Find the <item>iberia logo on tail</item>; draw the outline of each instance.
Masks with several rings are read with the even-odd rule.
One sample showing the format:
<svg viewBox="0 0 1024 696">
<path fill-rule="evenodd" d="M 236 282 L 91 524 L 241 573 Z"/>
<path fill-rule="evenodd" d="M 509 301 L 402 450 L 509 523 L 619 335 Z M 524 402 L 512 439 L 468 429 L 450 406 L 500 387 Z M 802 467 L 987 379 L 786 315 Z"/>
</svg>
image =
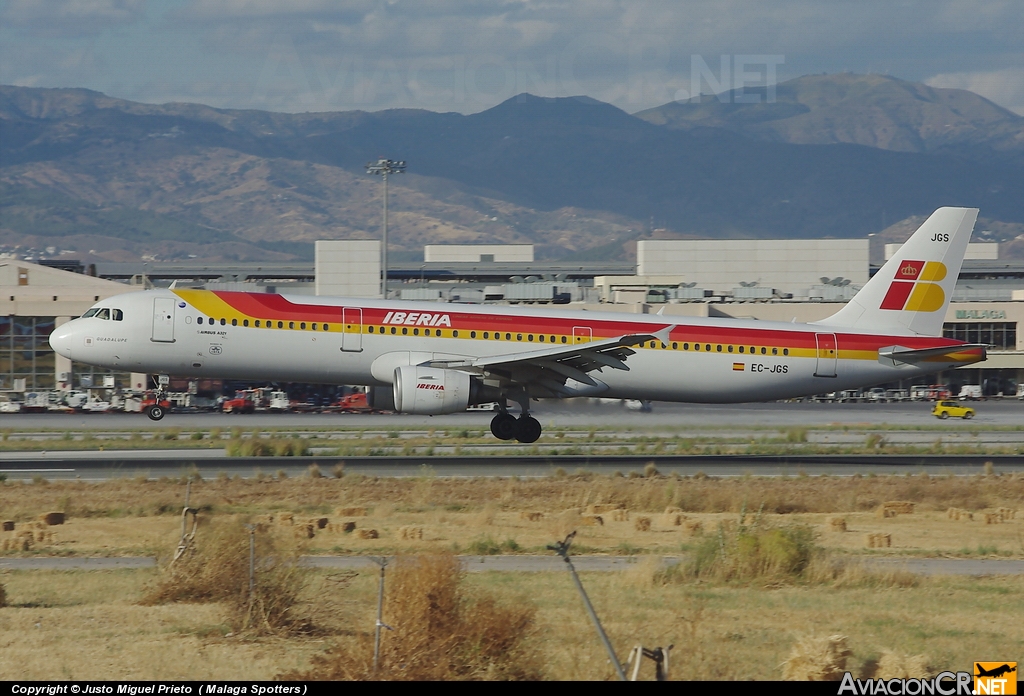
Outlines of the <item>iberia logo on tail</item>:
<svg viewBox="0 0 1024 696">
<path fill-rule="evenodd" d="M 937 311 L 944 306 L 945 296 L 942 287 L 933 281 L 941 281 L 946 277 L 947 271 L 946 266 L 940 262 L 906 260 L 901 263 L 891 284 L 880 306 L 883 310 L 899 310 L 929 312 Z"/>
</svg>

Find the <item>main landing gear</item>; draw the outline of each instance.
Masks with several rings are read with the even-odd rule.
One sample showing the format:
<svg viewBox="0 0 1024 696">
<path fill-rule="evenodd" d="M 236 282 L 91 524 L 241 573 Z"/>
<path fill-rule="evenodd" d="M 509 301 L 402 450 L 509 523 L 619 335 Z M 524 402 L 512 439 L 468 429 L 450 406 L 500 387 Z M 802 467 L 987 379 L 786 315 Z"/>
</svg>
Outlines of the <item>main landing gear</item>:
<svg viewBox="0 0 1024 696">
<path fill-rule="evenodd" d="M 542 431 L 542 427 L 539 421 L 526 413 L 517 418 L 506 411 L 503 411 L 494 416 L 491 422 L 491 432 L 497 438 L 503 440 L 517 440 L 522 443 L 532 443 L 538 440 Z"/>
</svg>

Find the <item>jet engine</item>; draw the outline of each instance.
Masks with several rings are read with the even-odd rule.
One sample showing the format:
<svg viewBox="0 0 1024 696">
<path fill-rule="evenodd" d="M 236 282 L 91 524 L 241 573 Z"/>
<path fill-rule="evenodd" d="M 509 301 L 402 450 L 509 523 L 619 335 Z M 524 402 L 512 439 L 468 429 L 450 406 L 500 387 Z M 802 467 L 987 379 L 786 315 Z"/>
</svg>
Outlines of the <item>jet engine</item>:
<svg viewBox="0 0 1024 696">
<path fill-rule="evenodd" d="M 435 415 L 464 411 L 471 402 L 472 397 L 479 389 L 474 389 L 473 378 L 469 374 L 453 370 L 409 365 L 396 368 L 393 387 L 395 409 L 400 412 L 423 415 Z"/>
</svg>

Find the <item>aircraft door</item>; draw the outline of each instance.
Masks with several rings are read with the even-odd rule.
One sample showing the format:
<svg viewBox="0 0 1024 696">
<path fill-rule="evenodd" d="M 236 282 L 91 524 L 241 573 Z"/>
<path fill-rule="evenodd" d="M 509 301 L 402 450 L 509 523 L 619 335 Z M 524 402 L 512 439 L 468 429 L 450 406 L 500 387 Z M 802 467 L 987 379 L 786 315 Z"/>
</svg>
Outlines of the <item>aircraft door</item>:
<svg viewBox="0 0 1024 696">
<path fill-rule="evenodd" d="M 151 340 L 155 342 L 174 342 L 175 298 L 163 297 L 154 298 L 154 311 L 152 329 Z"/>
<path fill-rule="evenodd" d="M 573 344 L 592 342 L 592 331 L 591 327 L 577 326 L 573 326 Z"/>
<path fill-rule="evenodd" d="M 347 352 L 360 352 L 362 348 L 362 308 L 343 307 L 342 312 L 342 343 L 341 350 Z"/>
<path fill-rule="evenodd" d="M 817 353 L 817 361 L 814 376 L 834 378 L 838 375 L 836 371 L 838 354 L 836 334 L 815 334 Z"/>
</svg>

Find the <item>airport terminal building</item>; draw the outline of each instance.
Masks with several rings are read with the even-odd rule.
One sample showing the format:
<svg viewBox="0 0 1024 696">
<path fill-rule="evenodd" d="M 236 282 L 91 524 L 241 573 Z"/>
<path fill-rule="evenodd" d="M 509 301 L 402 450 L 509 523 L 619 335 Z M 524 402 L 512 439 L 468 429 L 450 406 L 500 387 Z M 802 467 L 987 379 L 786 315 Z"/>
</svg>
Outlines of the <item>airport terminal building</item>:
<svg viewBox="0 0 1024 696">
<path fill-rule="evenodd" d="M 424 261 L 389 265 L 388 297 L 438 302 L 562 304 L 588 310 L 805 322 L 822 319 L 835 313 L 878 270 L 869 263 L 868 240 L 651 240 L 638 242 L 637 264 L 618 262 L 572 263 L 536 262 L 530 245 L 459 245 L 449 249 L 434 246 L 425 250 Z M 46 341 L 53 328 L 81 314 L 95 302 L 114 295 L 177 282 L 177 287 L 362 297 L 380 297 L 380 247 L 377 241 L 318 241 L 315 262 L 207 264 L 194 263 L 98 264 L 88 270 L 73 262 L 41 264 L 0 258 L 0 394 L 96 387 L 113 382 L 120 389 L 145 389 L 146 376 L 114 373 L 68 361 L 54 354 Z M 1024 374 L 1024 263 L 1000 260 L 992 245 L 971 245 L 943 325 L 946 337 L 990 345 L 987 362 L 939 375 L 934 381 L 951 385 L 979 384 L 988 396 L 1013 395 Z"/>
</svg>

